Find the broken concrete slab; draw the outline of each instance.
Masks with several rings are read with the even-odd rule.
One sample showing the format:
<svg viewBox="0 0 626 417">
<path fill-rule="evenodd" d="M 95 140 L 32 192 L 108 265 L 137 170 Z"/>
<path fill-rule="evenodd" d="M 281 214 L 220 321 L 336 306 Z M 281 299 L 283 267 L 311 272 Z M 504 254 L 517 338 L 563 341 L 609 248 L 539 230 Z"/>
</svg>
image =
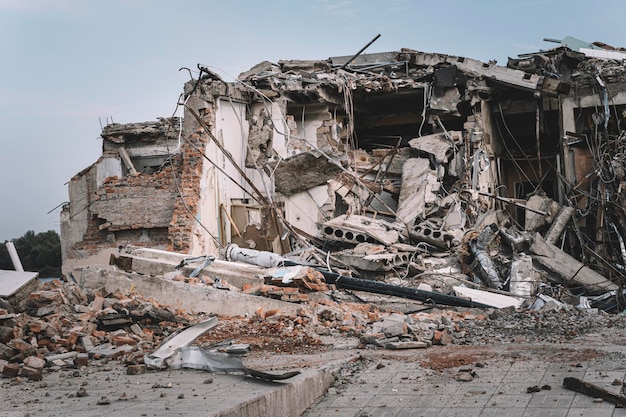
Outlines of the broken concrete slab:
<svg viewBox="0 0 626 417">
<path fill-rule="evenodd" d="M 203 285 L 192 285 L 181 282 L 166 279 L 161 276 L 148 276 L 139 274 L 96 268 L 84 268 L 79 281 L 82 288 L 89 290 L 104 288 L 109 292 L 134 290 L 141 294 L 148 294 L 155 299 L 176 309 L 183 309 L 190 312 L 216 314 L 230 316 L 253 316 L 256 310 L 261 306 L 268 310 L 275 310 L 294 315 L 301 306 L 297 304 L 230 291 L 224 291 Z"/>
<path fill-rule="evenodd" d="M 426 206 L 433 204 L 436 200 L 436 194 L 440 187 L 440 185 L 436 171 L 430 168 L 430 160 L 423 158 L 411 158 L 405 162 L 403 167 L 402 184 L 396 215 L 397 220 L 402 222 L 408 226 L 411 227 L 417 218 L 426 218 Z"/>
<path fill-rule="evenodd" d="M 523 299 L 496 293 L 479 290 L 466 287 L 454 286 L 453 288 L 456 294 L 460 297 L 466 297 L 473 301 L 484 305 L 488 305 L 496 308 L 519 307 L 523 304 Z"/>
<path fill-rule="evenodd" d="M 24 310 L 28 299 L 28 295 L 38 287 L 39 283 L 38 279 L 39 273 L 37 272 L 23 272 L 4 270 L 0 270 L 0 298 L 7 300 L 16 312 L 20 312 Z"/>
<path fill-rule="evenodd" d="M 619 289 L 618 285 L 612 282 L 592 269 L 586 266 L 554 245 L 548 243 L 537 233 L 530 248 L 534 254 L 533 258 L 535 262 L 551 273 L 548 278 L 565 285 L 580 286 L 587 294 L 596 295 Z"/>
<path fill-rule="evenodd" d="M 354 244 L 363 243 L 367 242 L 372 243 L 380 242 L 387 246 L 394 244 L 399 241 L 399 234 L 394 225 L 386 221 L 369 217 L 354 214 L 352 215 L 342 215 L 328 221 L 322 225 L 322 230 L 325 237 L 329 239 Z"/>
<path fill-rule="evenodd" d="M 413 149 L 431 154 L 440 165 L 448 162 L 453 150 L 455 143 L 461 143 L 462 136 L 462 132 L 458 131 L 450 131 L 445 133 L 438 133 L 427 135 L 412 139 L 409 142 L 409 146 Z"/>
<path fill-rule="evenodd" d="M 160 250 L 136 247 L 128 247 L 118 256 L 113 256 L 113 263 L 125 271 L 138 273 L 143 275 L 158 276 L 163 276 L 178 270 L 180 274 L 189 276 L 203 261 L 189 262 L 198 257 Z M 264 268 L 242 263 L 214 259 L 211 263 L 207 265 L 198 272 L 200 277 L 208 277 L 212 279 L 219 277 L 227 280 L 230 284 L 242 289 L 244 285 L 260 286 L 263 282 L 259 277 L 265 272 Z M 176 269 L 182 264 L 187 265 Z M 237 245 L 229 245 L 234 247 Z"/>
<path fill-rule="evenodd" d="M 316 186 L 325 184 L 329 179 L 333 178 L 342 171 L 341 167 L 335 162 L 330 160 L 325 156 L 305 152 L 280 160 L 274 168 L 274 178 L 276 189 L 284 195 L 290 195 L 307 190 Z"/>
</svg>

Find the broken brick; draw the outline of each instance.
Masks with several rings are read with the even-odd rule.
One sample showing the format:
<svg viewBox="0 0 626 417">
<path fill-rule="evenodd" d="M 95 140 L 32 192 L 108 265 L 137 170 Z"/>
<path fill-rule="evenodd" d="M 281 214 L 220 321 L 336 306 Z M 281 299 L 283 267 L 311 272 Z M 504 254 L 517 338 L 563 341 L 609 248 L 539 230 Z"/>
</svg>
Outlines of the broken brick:
<svg viewBox="0 0 626 417">
<path fill-rule="evenodd" d="M 7 378 L 13 378 L 18 376 L 20 369 L 19 365 L 14 363 L 9 363 L 5 364 L 2 370 L 2 377 Z"/>
<path fill-rule="evenodd" d="M 131 365 L 127 367 L 127 375 L 138 375 L 142 374 L 146 372 L 146 365 L 141 364 L 137 364 L 135 365 Z"/>
<path fill-rule="evenodd" d="M 22 376 L 28 378 L 28 380 L 35 381 L 39 381 L 41 380 L 43 375 L 42 370 L 42 368 L 33 368 L 29 366 L 23 366 L 20 373 Z"/>
</svg>

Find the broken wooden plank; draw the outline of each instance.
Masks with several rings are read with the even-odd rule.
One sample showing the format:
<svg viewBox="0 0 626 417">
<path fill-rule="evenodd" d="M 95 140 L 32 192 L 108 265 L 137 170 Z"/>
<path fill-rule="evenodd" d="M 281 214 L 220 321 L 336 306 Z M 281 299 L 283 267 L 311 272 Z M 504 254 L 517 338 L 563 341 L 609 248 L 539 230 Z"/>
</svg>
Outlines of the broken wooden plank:
<svg viewBox="0 0 626 417">
<path fill-rule="evenodd" d="M 595 398 L 599 398 L 617 405 L 619 407 L 626 407 L 626 396 L 612 392 L 602 387 L 582 380 L 574 377 L 565 377 L 563 383 L 564 388 L 590 396 Z"/>
</svg>

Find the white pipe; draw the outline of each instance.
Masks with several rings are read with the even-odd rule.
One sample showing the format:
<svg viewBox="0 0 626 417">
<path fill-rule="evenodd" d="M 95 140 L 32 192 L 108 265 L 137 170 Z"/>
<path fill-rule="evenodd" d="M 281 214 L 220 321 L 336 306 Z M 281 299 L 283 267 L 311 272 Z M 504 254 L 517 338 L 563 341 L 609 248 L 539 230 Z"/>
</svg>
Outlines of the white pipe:
<svg viewBox="0 0 626 417">
<path fill-rule="evenodd" d="M 19 256 L 13 243 L 8 241 L 7 240 L 6 244 L 8 251 L 14 267 L 16 271 L 20 272 L 24 272 L 24 270 L 20 260 Z"/>
<path fill-rule="evenodd" d="M 225 251 L 225 256 L 226 260 L 234 262 L 236 261 L 243 262 L 267 268 L 273 268 L 281 266 L 286 259 L 274 253 L 242 248 L 235 244 L 230 244 Z"/>
</svg>

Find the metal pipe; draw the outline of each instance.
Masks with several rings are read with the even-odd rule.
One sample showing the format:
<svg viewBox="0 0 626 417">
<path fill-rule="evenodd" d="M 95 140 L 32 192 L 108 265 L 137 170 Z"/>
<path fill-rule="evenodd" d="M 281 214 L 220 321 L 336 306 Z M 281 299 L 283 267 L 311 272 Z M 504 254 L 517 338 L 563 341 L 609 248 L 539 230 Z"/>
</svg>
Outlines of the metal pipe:
<svg viewBox="0 0 626 417">
<path fill-rule="evenodd" d="M 11 260 L 16 271 L 20 272 L 24 272 L 24 270 L 18 254 L 14 245 L 12 241 L 7 241 L 6 244 L 7 249 L 9 253 Z"/>
<path fill-rule="evenodd" d="M 345 63 L 340 67 L 340 69 L 344 69 L 353 61 L 366 49 L 382 35 L 378 34 L 367 44 L 353 56 Z"/>
<path fill-rule="evenodd" d="M 516 206 L 543 216 L 545 216 L 549 213 L 538 210 L 532 208 L 520 203 L 516 202 L 514 199 L 502 197 L 488 193 L 478 191 L 478 194 L 484 196 L 496 199 L 496 200 L 515 205 Z"/>
<path fill-rule="evenodd" d="M 457 297 L 435 292 L 420 290 L 415 288 L 398 286 L 378 281 L 349 277 L 321 270 L 319 270 L 324 276 L 327 283 L 333 284 L 339 289 L 355 290 L 379 294 L 383 294 L 405 298 L 425 302 L 433 302 L 437 304 L 463 307 L 492 308 L 492 306 L 476 302 L 463 298 Z"/>
</svg>

